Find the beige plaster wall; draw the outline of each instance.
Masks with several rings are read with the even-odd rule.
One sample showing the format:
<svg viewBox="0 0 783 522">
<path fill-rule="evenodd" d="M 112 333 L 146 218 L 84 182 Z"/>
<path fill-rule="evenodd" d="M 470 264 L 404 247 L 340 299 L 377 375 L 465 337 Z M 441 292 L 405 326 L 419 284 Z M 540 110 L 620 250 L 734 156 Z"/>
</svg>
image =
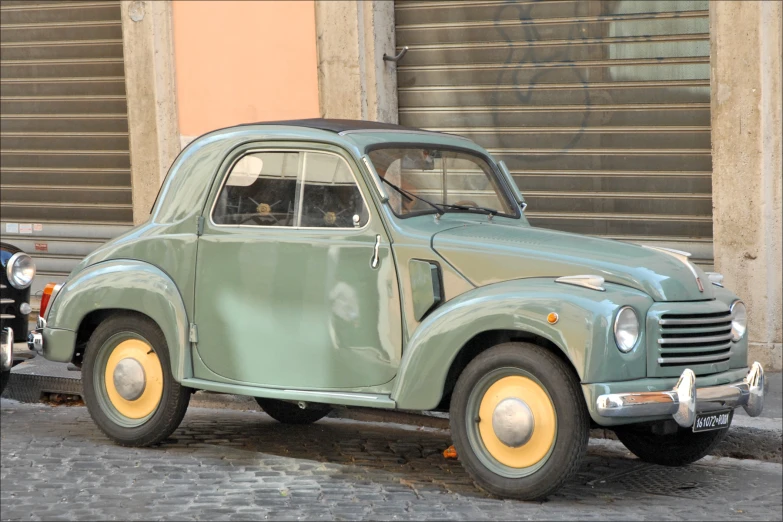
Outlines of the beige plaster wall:
<svg viewBox="0 0 783 522">
<path fill-rule="evenodd" d="M 173 33 L 180 132 L 184 141 L 214 129 L 247 122 L 315 117 L 319 116 L 314 1 L 269 1 L 257 2 L 235 1 L 174 1 L 173 6 Z"/>
<path fill-rule="evenodd" d="M 781 35 L 783 31 L 783 11 L 781 2 L 761 1 L 723 2 L 710 3 L 711 58 L 714 236 L 715 268 L 725 275 L 725 285 L 732 289 L 746 302 L 749 312 L 750 357 L 762 363 L 767 370 L 783 369 L 781 290 L 783 286 L 781 256 L 783 200 L 781 193 Z"/>
</svg>

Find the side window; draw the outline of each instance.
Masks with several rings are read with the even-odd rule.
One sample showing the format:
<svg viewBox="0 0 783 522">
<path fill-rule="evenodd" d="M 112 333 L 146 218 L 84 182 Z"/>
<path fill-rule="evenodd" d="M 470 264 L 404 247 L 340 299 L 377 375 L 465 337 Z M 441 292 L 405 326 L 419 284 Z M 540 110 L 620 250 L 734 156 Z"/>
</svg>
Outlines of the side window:
<svg viewBox="0 0 783 522">
<path fill-rule="evenodd" d="M 298 203 L 298 191 L 297 182 L 304 154 L 297 152 L 258 152 L 245 155 L 234 164 L 216 202 L 212 216 L 213 220 L 216 224 L 231 225 L 280 226 L 295 226 Z"/>
<path fill-rule="evenodd" d="M 342 157 L 332 154 L 313 152 L 307 152 L 304 162 L 302 194 L 302 206 L 300 226 L 305 227 L 351 228 L 364 226 L 369 221 L 369 214 L 358 186 L 348 164 Z"/>
</svg>

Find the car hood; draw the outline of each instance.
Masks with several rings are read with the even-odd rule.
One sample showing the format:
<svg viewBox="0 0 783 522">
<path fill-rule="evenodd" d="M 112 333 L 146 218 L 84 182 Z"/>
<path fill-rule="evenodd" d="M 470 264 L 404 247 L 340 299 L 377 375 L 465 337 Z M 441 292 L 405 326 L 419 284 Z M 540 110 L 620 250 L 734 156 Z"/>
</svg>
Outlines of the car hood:
<svg viewBox="0 0 783 522">
<path fill-rule="evenodd" d="M 685 301 L 713 299 L 712 287 L 703 271 L 691 263 L 703 285 L 702 293 L 692 269 L 679 259 L 663 252 L 628 243 L 543 229 L 497 224 L 474 224 L 449 229 L 435 234 L 432 241 L 434 250 L 475 285 L 480 286 L 513 279 L 537 277 L 557 277 L 588 274 L 602 276 L 606 281 L 623 285 L 645 292 L 656 301 Z"/>
</svg>

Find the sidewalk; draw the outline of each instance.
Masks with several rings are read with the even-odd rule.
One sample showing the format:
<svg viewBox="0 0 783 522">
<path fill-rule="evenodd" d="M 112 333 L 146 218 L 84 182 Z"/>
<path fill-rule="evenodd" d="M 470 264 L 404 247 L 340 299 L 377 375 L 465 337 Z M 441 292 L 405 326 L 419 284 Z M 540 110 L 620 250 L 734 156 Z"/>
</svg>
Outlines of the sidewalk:
<svg viewBox="0 0 783 522">
<path fill-rule="evenodd" d="M 728 437 L 712 454 L 717 456 L 770 461 L 783 463 L 783 373 L 766 373 L 766 389 L 764 409 L 760 417 L 750 418 L 741 407 L 736 410 Z M 58 396 L 81 395 L 81 371 L 69 371 L 68 365 L 51 362 L 39 356 L 12 369 L 12 377 L 3 397 L 25 402 L 38 402 L 44 398 L 58 402 Z M 448 414 L 431 412 L 410 412 L 381 410 L 366 408 L 337 408 L 328 416 L 366 422 L 415 426 L 429 430 L 448 430 Z M 260 410 L 254 399 L 250 397 L 199 391 L 193 395 L 190 405 L 194 407 L 240 410 Z M 595 429 L 591 431 L 591 438 L 601 438 L 616 439 L 612 430 Z"/>
</svg>

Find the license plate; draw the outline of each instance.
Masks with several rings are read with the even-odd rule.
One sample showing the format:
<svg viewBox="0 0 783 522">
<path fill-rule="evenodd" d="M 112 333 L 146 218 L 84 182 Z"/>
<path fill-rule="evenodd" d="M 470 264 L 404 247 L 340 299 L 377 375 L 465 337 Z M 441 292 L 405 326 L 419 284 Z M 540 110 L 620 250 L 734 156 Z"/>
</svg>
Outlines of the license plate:
<svg viewBox="0 0 783 522">
<path fill-rule="evenodd" d="M 724 411 L 697 414 L 693 426 L 693 432 L 701 432 L 727 428 L 730 426 L 733 415 L 733 410 L 728 410 Z"/>
</svg>

